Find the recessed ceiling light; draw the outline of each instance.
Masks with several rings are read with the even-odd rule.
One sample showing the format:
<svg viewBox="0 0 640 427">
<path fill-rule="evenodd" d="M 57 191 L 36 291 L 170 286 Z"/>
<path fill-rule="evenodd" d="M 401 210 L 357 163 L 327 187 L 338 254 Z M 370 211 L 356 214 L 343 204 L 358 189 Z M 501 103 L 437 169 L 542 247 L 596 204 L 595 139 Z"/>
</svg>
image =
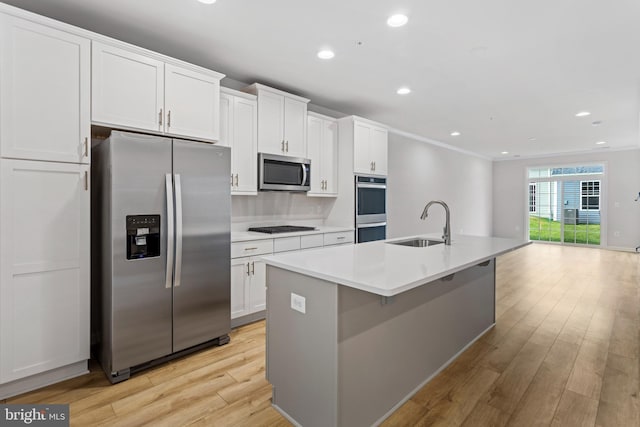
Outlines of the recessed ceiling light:
<svg viewBox="0 0 640 427">
<path fill-rule="evenodd" d="M 461 133 L 457 131 L 454 131 L 449 135 L 454 136 L 460 136 L 461 134 Z"/>
<path fill-rule="evenodd" d="M 401 95 L 405 95 L 411 93 L 411 90 L 407 87 L 402 87 L 397 90 L 397 94 Z"/>
<path fill-rule="evenodd" d="M 509 152 L 507 151 L 502 151 L 501 154 L 504 155 L 509 154 Z"/>
<path fill-rule="evenodd" d="M 596 145 L 601 145 L 606 144 L 606 141 L 600 141 L 596 142 Z"/>
<path fill-rule="evenodd" d="M 594 121 L 590 124 L 595 127 L 596 126 L 600 126 L 602 123 L 602 121 Z"/>
<path fill-rule="evenodd" d="M 591 113 L 587 111 L 581 111 L 583 112 L 579 112 L 574 115 L 577 117 L 585 117 L 590 115 Z"/>
<path fill-rule="evenodd" d="M 334 57 L 335 55 L 333 51 L 325 49 L 326 50 L 322 50 L 317 53 L 318 58 L 323 59 L 330 59 Z"/>
<path fill-rule="evenodd" d="M 215 0 L 197 0 L 200 2 L 206 4 L 213 4 L 217 1 Z"/>
<path fill-rule="evenodd" d="M 536 137 L 529 137 L 528 140 L 533 142 L 534 141 L 538 140 L 537 139 Z"/>
<path fill-rule="evenodd" d="M 408 18 L 406 15 L 400 14 L 397 14 L 390 16 L 387 21 L 387 25 L 391 26 L 392 27 L 399 27 L 404 25 L 408 22 Z"/>
</svg>

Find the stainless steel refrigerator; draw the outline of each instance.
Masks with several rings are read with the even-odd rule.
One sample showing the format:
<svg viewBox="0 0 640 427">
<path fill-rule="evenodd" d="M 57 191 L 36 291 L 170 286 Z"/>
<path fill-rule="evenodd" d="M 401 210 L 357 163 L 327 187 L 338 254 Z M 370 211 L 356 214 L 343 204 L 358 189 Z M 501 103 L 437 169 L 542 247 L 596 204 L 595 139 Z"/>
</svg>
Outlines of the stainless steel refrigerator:
<svg viewBox="0 0 640 427">
<path fill-rule="evenodd" d="M 129 378 L 130 373 L 154 363 L 211 344 L 226 344 L 230 328 L 230 149 L 205 143 L 113 131 L 107 139 L 93 143 L 92 186 L 92 238 L 93 249 L 92 270 L 93 327 L 98 357 L 112 384 Z"/>
</svg>

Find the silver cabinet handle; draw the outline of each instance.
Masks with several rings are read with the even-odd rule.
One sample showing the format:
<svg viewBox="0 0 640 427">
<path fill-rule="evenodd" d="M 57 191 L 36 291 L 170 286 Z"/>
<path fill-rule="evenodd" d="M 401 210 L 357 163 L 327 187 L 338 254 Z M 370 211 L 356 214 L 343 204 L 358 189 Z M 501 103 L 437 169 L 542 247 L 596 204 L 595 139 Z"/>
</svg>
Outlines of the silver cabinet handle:
<svg viewBox="0 0 640 427">
<path fill-rule="evenodd" d="M 166 207 L 167 211 L 166 218 L 167 239 L 165 284 L 165 288 L 171 288 L 173 275 L 174 240 L 174 210 L 173 191 L 172 174 L 166 174 L 165 177 L 166 201 Z"/>
<path fill-rule="evenodd" d="M 284 152 L 285 152 L 285 142 L 286 141 L 282 140 L 281 147 L 281 151 Z"/>
<path fill-rule="evenodd" d="M 373 162 L 371 162 L 370 165 L 370 170 L 373 171 L 374 170 L 373 166 Z"/>
<path fill-rule="evenodd" d="M 234 176 L 235 175 L 231 174 L 231 180 L 230 184 L 233 188 L 234 184 Z"/>
<path fill-rule="evenodd" d="M 375 172 L 376 168 L 376 163 L 374 160 L 373 165 L 373 169 Z"/>
<path fill-rule="evenodd" d="M 181 275 L 182 253 L 183 226 L 182 221 L 182 208 L 181 185 L 181 179 L 179 174 L 175 174 L 175 210 L 176 234 L 175 253 L 176 251 L 175 259 L 174 286 L 178 288 L 181 284 Z"/>
<path fill-rule="evenodd" d="M 88 139 L 86 136 L 84 139 L 84 157 L 88 157 Z"/>
<path fill-rule="evenodd" d="M 239 185 L 238 174 L 236 174 L 235 177 L 235 186 L 237 187 Z"/>
<path fill-rule="evenodd" d="M 286 141 L 286 150 L 287 154 L 289 150 L 289 143 L 290 142 Z"/>
<path fill-rule="evenodd" d="M 338 240 L 343 240 L 346 238 L 343 236 L 335 238 Z"/>
<path fill-rule="evenodd" d="M 171 112 L 169 109 L 167 117 L 167 127 L 168 129 L 171 125 Z"/>
<path fill-rule="evenodd" d="M 250 248 L 245 248 L 244 251 L 256 250 L 259 248 L 255 247 L 248 247 Z"/>
<path fill-rule="evenodd" d="M 159 125 L 161 128 L 163 121 L 163 110 L 161 107 L 159 114 Z"/>
<path fill-rule="evenodd" d="M 246 265 L 247 271 L 246 269 L 247 276 L 250 276 L 250 264 L 248 261 Z"/>
<path fill-rule="evenodd" d="M 84 187 L 85 191 L 88 191 L 89 187 L 88 176 L 88 171 L 85 171 L 84 174 Z"/>
<path fill-rule="evenodd" d="M 255 275 L 255 266 L 253 260 L 251 263 L 251 271 L 252 275 Z"/>
</svg>

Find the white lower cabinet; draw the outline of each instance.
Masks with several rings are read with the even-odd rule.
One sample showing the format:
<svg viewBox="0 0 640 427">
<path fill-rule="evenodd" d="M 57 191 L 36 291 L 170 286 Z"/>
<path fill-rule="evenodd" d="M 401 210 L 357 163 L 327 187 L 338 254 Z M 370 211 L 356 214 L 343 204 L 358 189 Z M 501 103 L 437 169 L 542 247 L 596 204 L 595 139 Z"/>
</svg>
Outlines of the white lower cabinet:
<svg viewBox="0 0 640 427">
<path fill-rule="evenodd" d="M 89 233 L 90 201 L 88 165 L 2 159 L 0 163 L 0 234 L 1 238 L 0 273 L 0 385 L 89 359 L 89 311 L 90 301 L 89 256 L 90 237 Z"/>
<path fill-rule="evenodd" d="M 261 311 L 265 310 L 266 306 L 266 270 L 265 263 L 254 257 L 231 259 L 231 318 L 234 319 Z"/>
</svg>

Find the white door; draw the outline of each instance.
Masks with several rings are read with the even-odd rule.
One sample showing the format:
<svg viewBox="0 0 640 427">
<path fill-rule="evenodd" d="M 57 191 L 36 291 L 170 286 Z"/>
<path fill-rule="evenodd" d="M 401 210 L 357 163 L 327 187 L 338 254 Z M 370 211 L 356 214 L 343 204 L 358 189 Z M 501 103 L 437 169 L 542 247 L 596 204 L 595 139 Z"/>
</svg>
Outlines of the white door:
<svg viewBox="0 0 640 427">
<path fill-rule="evenodd" d="M 357 122 L 354 122 L 354 173 L 371 174 L 373 171 L 373 160 L 370 155 L 370 145 L 372 137 L 372 130 L 369 125 Z"/>
<path fill-rule="evenodd" d="M 154 131 L 163 131 L 164 113 L 164 63 L 155 59 L 137 53 L 93 41 L 92 49 L 92 122 L 112 126 Z"/>
<path fill-rule="evenodd" d="M 370 150 L 371 156 L 374 163 L 374 168 L 373 173 L 379 175 L 387 175 L 387 161 L 388 131 L 382 128 L 372 127 Z"/>
<path fill-rule="evenodd" d="M 234 174 L 234 187 L 232 187 L 233 194 L 256 194 L 257 190 L 257 101 L 236 97 L 234 101 L 234 123 L 232 155 L 232 171 Z"/>
<path fill-rule="evenodd" d="M 233 139 L 233 127 L 234 119 L 233 114 L 234 102 L 235 96 L 221 92 L 220 97 L 220 132 L 219 145 L 227 146 L 231 147 Z M 233 157 L 233 149 L 232 151 L 232 159 Z"/>
<path fill-rule="evenodd" d="M 323 127 L 322 160 L 322 175 L 325 182 L 324 187 L 324 193 L 330 195 L 337 195 L 338 189 L 337 185 L 338 167 L 338 149 L 337 145 L 338 141 L 338 125 L 336 121 L 323 120 Z"/>
<path fill-rule="evenodd" d="M 249 263 L 246 258 L 241 258 L 239 259 L 231 259 L 231 318 L 234 319 L 249 314 L 248 306 L 249 300 L 249 292 L 250 276 Z"/>
<path fill-rule="evenodd" d="M 307 104 L 304 102 L 285 97 L 284 100 L 284 128 L 285 154 L 289 156 L 304 158 L 306 157 L 306 143 Z"/>
<path fill-rule="evenodd" d="M 324 179 L 322 173 L 323 165 L 321 152 L 322 148 L 323 120 L 319 118 L 311 116 L 308 116 L 307 131 L 307 153 L 308 157 L 311 161 L 311 170 L 310 183 L 311 187 L 307 195 L 311 196 L 317 194 L 322 194 L 324 191 Z"/>
<path fill-rule="evenodd" d="M 0 226 L 1 244 L 0 269 L 0 384 L 84 360 L 89 358 L 89 265 L 90 261 L 89 238 L 89 200 L 88 165 L 2 159 L 0 163 Z"/>
<path fill-rule="evenodd" d="M 0 153 L 2 157 L 80 163 L 89 163 L 90 149 L 90 40 L 7 15 L 0 15 L 0 94 Z"/>
<path fill-rule="evenodd" d="M 212 76 L 172 65 L 165 64 L 165 106 L 166 110 L 165 132 L 172 135 L 194 137 L 192 138 L 214 141 L 219 140 L 220 79 Z"/>
<path fill-rule="evenodd" d="M 284 120 L 284 96 L 264 91 L 260 91 L 258 97 L 258 146 L 260 152 L 283 155 L 285 154 L 284 147 L 284 136 L 283 132 Z"/>
<path fill-rule="evenodd" d="M 256 260 L 258 259 L 253 257 L 250 263 L 251 279 L 250 299 L 249 310 L 250 313 L 261 311 L 266 309 L 266 266 L 264 262 Z"/>
</svg>

